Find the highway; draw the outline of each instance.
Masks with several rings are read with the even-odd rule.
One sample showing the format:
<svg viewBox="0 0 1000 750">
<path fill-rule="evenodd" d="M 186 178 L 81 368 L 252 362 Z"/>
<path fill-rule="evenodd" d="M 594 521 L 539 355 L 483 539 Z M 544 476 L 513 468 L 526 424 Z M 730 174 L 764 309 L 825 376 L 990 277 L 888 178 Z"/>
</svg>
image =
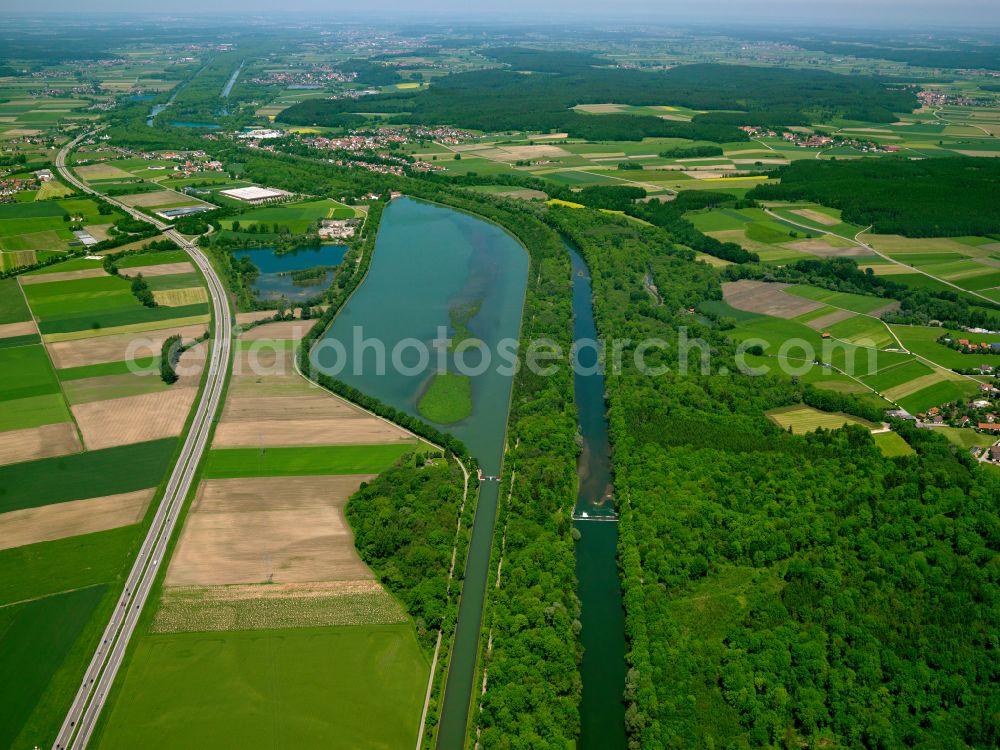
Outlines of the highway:
<svg viewBox="0 0 1000 750">
<path fill-rule="evenodd" d="M 187 252 L 206 278 L 212 302 L 214 329 L 211 336 L 207 381 L 196 406 L 194 418 L 154 518 L 125 584 L 122 595 L 83 678 L 82 682 L 53 745 L 54 750 L 82 749 L 86 747 L 102 710 L 160 566 L 164 564 L 164 556 L 183 503 L 191 488 L 199 462 L 206 448 L 214 418 L 219 408 L 226 380 L 232 345 L 232 320 L 225 290 L 208 259 L 198 247 L 173 230 L 168 225 L 99 193 L 77 179 L 66 166 L 66 157 L 80 141 L 95 133 L 89 132 L 77 137 L 60 151 L 56 160 L 56 166 L 62 178 L 83 192 L 97 195 L 136 218 L 154 224 L 170 239 Z"/>
</svg>

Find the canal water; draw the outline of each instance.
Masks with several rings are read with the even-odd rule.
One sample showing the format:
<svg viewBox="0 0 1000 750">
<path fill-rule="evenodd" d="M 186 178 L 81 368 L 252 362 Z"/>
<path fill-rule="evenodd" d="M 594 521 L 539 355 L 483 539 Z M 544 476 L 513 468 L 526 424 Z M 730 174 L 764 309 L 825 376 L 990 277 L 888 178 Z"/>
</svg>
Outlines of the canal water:
<svg viewBox="0 0 1000 750">
<path fill-rule="evenodd" d="M 234 250 L 232 254 L 236 259 L 248 257 L 260 271 L 253 285 L 254 295 L 261 300 L 279 300 L 282 296 L 291 302 L 303 301 L 315 296 L 330 286 L 336 271 L 328 271 L 319 283 L 302 286 L 295 284 L 290 272 L 319 267 L 331 267 L 340 265 L 348 249 L 347 245 L 321 245 L 314 247 L 304 247 L 291 252 L 276 254 L 273 248 L 258 248 Z"/>
<path fill-rule="evenodd" d="M 623 750 L 626 746 L 623 697 L 626 673 L 623 603 L 617 563 L 618 532 L 614 505 L 608 423 L 605 415 L 604 380 L 596 347 L 597 334 L 593 311 L 592 284 L 586 264 L 575 248 L 567 246 L 571 256 L 573 279 L 572 305 L 574 316 L 573 332 L 577 350 L 574 386 L 579 426 L 583 443 L 578 467 L 579 483 L 574 525 L 581 535 L 576 547 L 576 568 L 581 609 L 581 643 L 584 649 L 581 671 L 583 690 L 581 705 L 581 733 L 577 747 L 581 750 Z"/>
<path fill-rule="evenodd" d="M 319 346 L 314 352 L 314 365 L 362 391 L 412 415 L 419 416 L 417 402 L 436 370 L 437 355 L 432 343 L 443 325 L 452 335 L 455 310 L 467 311 L 461 323 L 495 355 L 502 339 L 518 340 L 528 266 L 527 254 L 517 241 L 497 226 L 452 209 L 404 198 L 393 201 L 384 212 L 369 275 L 326 333 L 326 339 L 341 342 L 347 354 L 343 364 L 332 346 Z M 473 686 L 499 489 L 498 482 L 486 481 L 481 486 L 468 555 L 456 633 L 443 700 L 438 747 L 450 750 L 463 746 Z M 500 474 L 513 376 L 492 366 L 471 378 L 473 402 L 472 415 L 451 426 L 438 425 L 463 441 L 488 476 Z M 423 364 L 417 346 L 427 347 L 433 356 Z M 384 351 L 385 372 L 378 370 L 379 350 Z M 466 360 L 470 365 L 483 364 L 474 354 Z M 394 349 L 400 367 L 392 366 Z M 355 335 L 363 343 L 357 351 Z"/>
</svg>

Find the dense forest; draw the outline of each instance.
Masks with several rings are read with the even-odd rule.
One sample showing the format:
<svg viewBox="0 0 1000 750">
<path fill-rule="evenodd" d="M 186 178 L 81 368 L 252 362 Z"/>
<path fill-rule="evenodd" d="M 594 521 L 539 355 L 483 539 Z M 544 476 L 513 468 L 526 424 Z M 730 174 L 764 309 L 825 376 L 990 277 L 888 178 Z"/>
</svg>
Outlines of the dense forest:
<svg viewBox="0 0 1000 750">
<path fill-rule="evenodd" d="M 455 527 L 462 501 L 463 476 L 456 462 L 437 459 L 427 462 L 422 454 L 406 456 L 396 465 L 362 486 L 351 498 L 345 510 L 360 556 L 375 572 L 380 582 L 402 601 L 414 622 L 419 639 L 425 648 L 432 650 L 437 634 L 448 614 L 448 577 L 455 538 Z"/>
<path fill-rule="evenodd" d="M 641 376 L 626 357 L 624 372 L 607 380 L 617 496 L 621 499 L 620 550 L 629 643 L 626 722 L 632 748 L 994 747 L 1000 738 L 996 698 L 997 571 L 999 478 L 930 431 L 897 425 L 917 455 L 895 459 L 883 458 L 866 430 L 857 427 L 796 437 L 782 432 L 763 416 L 766 409 L 811 398 L 815 391 L 769 377 L 710 374 Z M 680 326 L 711 344 L 716 357 L 727 363 L 732 351 L 722 332 L 706 327 L 682 311 L 718 291 L 716 274 L 645 229 L 587 211 L 554 208 L 551 216 L 581 249 L 591 269 L 600 335 L 674 341 Z M 665 303 L 656 307 L 643 291 L 647 272 L 651 272 Z M 676 368 L 677 352 L 669 351 L 661 362 Z"/>
<path fill-rule="evenodd" d="M 746 140 L 746 135 L 736 128 L 741 118 L 705 119 L 688 122 L 672 121 L 648 115 L 585 115 L 571 110 L 576 104 L 613 103 L 640 105 L 672 104 L 707 110 L 739 110 L 757 113 L 745 122 L 757 122 L 767 113 L 782 112 L 799 122 L 805 113 L 813 121 L 844 115 L 848 109 L 865 108 L 865 119 L 872 121 L 894 121 L 893 111 L 911 111 L 917 104 L 912 92 L 889 88 L 872 79 L 815 71 L 707 64 L 681 66 L 662 73 L 598 67 L 586 68 L 573 64 L 568 72 L 525 74 L 506 69 L 476 71 L 445 76 L 425 91 L 367 96 L 362 105 L 352 100 L 311 99 L 291 106 L 279 115 L 283 122 L 300 125 L 326 125 L 329 119 L 359 110 L 396 114 L 389 122 L 432 125 L 445 124 L 485 131 L 566 131 L 572 136 L 598 140 L 639 140 L 644 137 L 663 136 L 722 142 Z M 528 59 L 542 57 L 541 68 L 552 69 L 551 55 L 520 55 Z"/>
<path fill-rule="evenodd" d="M 987 235 L 1000 231 L 1000 213 L 996 209 L 996 196 L 1000 191 L 1000 160 L 963 157 L 918 160 L 882 158 L 841 161 L 801 160 L 779 169 L 780 183 L 759 185 L 747 194 L 749 198 L 767 200 L 810 200 L 841 209 L 844 220 L 863 226 L 872 226 L 874 233 L 903 235 L 913 237 Z"/>
</svg>

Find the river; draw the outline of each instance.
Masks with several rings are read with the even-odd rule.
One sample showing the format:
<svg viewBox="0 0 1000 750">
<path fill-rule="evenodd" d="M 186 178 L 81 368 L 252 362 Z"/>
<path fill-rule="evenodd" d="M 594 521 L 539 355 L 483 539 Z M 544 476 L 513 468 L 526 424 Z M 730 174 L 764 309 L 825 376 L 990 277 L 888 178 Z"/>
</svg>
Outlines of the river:
<svg viewBox="0 0 1000 750">
<path fill-rule="evenodd" d="M 424 368 L 415 349 L 399 350 L 399 363 L 413 370 L 405 375 L 390 365 L 383 374 L 376 372 L 378 352 L 374 343 L 351 357 L 356 325 L 367 342 L 382 341 L 388 363 L 392 363 L 392 350 L 407 339 L 429 347 L 440 326 L 450 327 L 455 309 L 475 311 L 463 324 L 494 353 L 501 339 L 518 340 L 528 266 L 527 254 L 514 238 L 493 224 L 452 209 L 404 198 L 393 201 L 385 210 L 368 276 L 328 330 L 326 338 L 341 342 L 348 353 L 348 366 L 331 374 L 390 405 L 418 416 L 417 402 L 434 373 L 434 355 Z M 481 483 L 459 608 L 459 616 L 443 700 L 437 747 L 450 749 L 463 747 L 473 686 L 499 489 L 497 481 Z M 512 379 L 493 367 L 472 378 L 473 413 L 455 425 L 441 426 L 463 441 L 487 475 L 500 475 Z M 320 347 L 315 357 L 317 366 L 328 371 L 336 366 L 336 354 Z"/>
<path fill-rule="evenodd" d="M 581 643 L 585 651 L 581 667 L 583 691 L 580 707 L 581 733 L 577 747 L 581 750 L 624 750 L 626 743 L 623 694 L 626 674 L 623 602 L 617 564 L 617 518 L 614 505 L 608 423 L 605 415 L 604 378 L 599 368 L 597 350 L 589 343 L 597 341 L 590 276 L 585 262 L 574 248 L 567 246 L 571 256 L 573 279 L 572 303 L 574 316 L 573 335 L 578 347 L 578 366 L 574 374 L 574 391 L 580 430 L 583 442 L 579 463 L 579 483 L 574 525 L 581 535 L 576 547 L 576 568 L 581 609 Z"/>
</svg>

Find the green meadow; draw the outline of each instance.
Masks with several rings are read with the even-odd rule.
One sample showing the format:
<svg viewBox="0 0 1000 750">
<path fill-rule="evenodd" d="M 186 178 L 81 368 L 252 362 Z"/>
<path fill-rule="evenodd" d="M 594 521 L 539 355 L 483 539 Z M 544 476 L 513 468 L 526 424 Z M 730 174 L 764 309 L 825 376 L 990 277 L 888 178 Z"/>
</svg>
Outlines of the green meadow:
<svg viewBox="0 0 1000 750">
<path fill-rule="evenodd" d="M 0 402 L 55 393 L 59 393 L 59 385 L 45 349 L 41 344 L 0 348 Z"/>
<path fill-rule="evenodd" d="M 64 382 L 115 375 L 130 374 L 129 363 L 125 361 L 112 362 L 95 364 L 62 369 L 55 371 L 59 380 Z M 144 357 L 134 359 L 134 364 L 143 370 L 157 363 L 157 357 Z"/>
<path fill-rule="evenodd" d="M 24 429 L 62 422 L 70 421 L 71 417 L 61 394 L 54 393 L 4 401 L 0 415 L 0 431 Z"/>
<path fill-rule="evenodd" d="M 126 526 L 110 530 L 27 545 L 0 551 L 0 568 L 4 573 L 0 578 L 0 607 L 14 603 L 116 580 L 135 540 L 135 526 Z"/>
<path fill-rule="evenodd" d="M 4 324 L 31 320 L 31 313 L 19 288 L 19 281 L 15 278 L 0 280 L 0 324 Z"/>
<path fill-rule="evenodd" d="M 405 453 L 420 449 L 421 445 L 413 441 L 378 445 L 355 445 L 303 447 L 236 448 L 211 450 L 208 455 L 204 470 L 205 478 L 220 478 L 266 476 L 290 476 L 350 474 L 376 474 L 390 467 Z"/>
<path fill-rule="evenodd" d="M 20 604 L 0 607 L 0 704 L 4 707 L 0 714 L 0 746 L 13 748 L 15 739 L 31 715 L 50 682 L 92 616 L 104 593 L 105 586 L 93 586 Z"/>
<path fill-rule="evenodd" d="M 915 451 L 900 435 L 894 432 L 872 434 L 876 444 L 884 455 L 890 457 L 896 457 L 914 455 Z"/>
<path fill-rule="evenodd" d="M 174 307 L 162 306 L 151 308 L 142 306 L 136 301 L 135 305 L 105 312 L 96 311 L 88 314 L 78 314 L 54 318 L 38 323 L 42 334 L 72 333 L 81 331 L 105 329 L 175 320 L 208 314 L 209 308 L 207 303 L 199 303 Z"/>
<path fill-rule="evenodd" d="M 109 311 L 142 307 L 131 291 L 130 282 L 122 277 L 108 276 L 26 285 L 24 290 L 32 309 L 37 317 L 43 322 L 53 319 L 64 319 L 76 316 L 88 316 Z"/>
<path fill-rule="evenodd" d="M 105 750 L 144 748 L 151 750 L 191 747 L 225 747 L 268 750 L 277 747 L 319 747 L 349 750 L 410 748 L 415 745 L 429 666 L 409 623 L 397 625 L 353 626 L 257 631 L 149 635 L 140 640 L 104 729 L 93 746 Z"/>
</svg>

